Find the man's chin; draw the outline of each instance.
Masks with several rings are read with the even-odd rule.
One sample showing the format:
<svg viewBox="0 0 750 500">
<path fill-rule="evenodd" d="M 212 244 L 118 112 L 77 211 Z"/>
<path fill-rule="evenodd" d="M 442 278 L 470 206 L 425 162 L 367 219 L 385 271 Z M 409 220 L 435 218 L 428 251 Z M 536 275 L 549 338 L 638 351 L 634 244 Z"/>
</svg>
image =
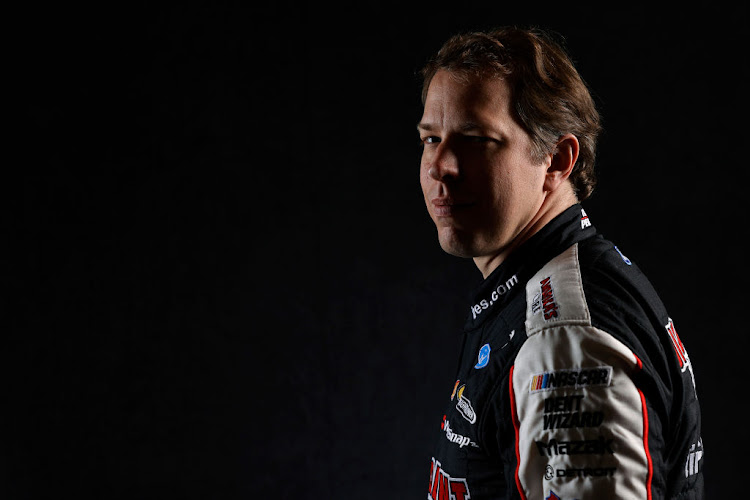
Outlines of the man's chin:
<svg viewBox="0 0 750 500">
<path fill-rule="evenodd" d="M 471 241 L 467 241 L 454 231 L 450 230 L 438 231 L 438 237 L 441 248 L 447 253 L 456 257 L 471 258 L 477 254 Z"/>
</svg>

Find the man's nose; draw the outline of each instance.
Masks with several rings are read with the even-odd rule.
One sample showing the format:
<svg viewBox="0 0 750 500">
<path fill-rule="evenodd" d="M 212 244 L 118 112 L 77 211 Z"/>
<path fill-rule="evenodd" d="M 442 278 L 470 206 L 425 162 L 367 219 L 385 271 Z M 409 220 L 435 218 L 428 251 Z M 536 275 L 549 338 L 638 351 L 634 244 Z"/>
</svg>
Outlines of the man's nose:
<svg viewBox="0 0 750 500">
<path fill-rule="evenodd" d="M 456 153 L 450 145 L 446 142 L 441 142 L 438 146 L 436 151 L 432 158 L 428 171 L 429 176 L 435 180 L 444 182 L 458 179 L 460 174 L 459 162 Z"/>
</svg>

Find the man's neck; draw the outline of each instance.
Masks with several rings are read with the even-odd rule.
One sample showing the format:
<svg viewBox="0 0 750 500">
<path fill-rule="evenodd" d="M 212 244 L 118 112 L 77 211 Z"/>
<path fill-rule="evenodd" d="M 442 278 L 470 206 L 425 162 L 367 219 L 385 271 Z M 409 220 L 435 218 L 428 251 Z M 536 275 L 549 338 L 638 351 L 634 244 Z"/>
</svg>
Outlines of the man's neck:
<svg viewBox="0 0 750 500">
<path fill-rule="evenodd" d="M 570 207 L 579 202 L 571 189 L 569 192 L 558 192 L 550 193 L 545 199 L 537 213 L 521 231 L 516 236 L 510 244 L 495 254 L 479 256 L 473 258 L 475 264 L 485 279 L 519 247 L 556 217 Z"/>
</svg>

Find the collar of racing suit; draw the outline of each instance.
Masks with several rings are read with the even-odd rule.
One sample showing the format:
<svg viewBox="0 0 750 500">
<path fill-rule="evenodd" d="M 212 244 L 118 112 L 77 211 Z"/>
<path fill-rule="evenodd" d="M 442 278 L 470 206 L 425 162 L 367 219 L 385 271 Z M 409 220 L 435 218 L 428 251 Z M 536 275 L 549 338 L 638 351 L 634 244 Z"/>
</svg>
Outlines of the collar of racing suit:
<svg viewBox="0 0 750 500">
<path fill-rule="evenodd" d="M 483 281 L 474 292 L 470 310 L 465 327 L 467 331 L 481 326 L 492 315 L 493 310 L 498 310 L 518 293 L 522 293 L 526 283 L 544 264 L 575 243 L 595 236 L 597 232 L 580 204 L 575 204 L 563 212 L 547 224 L 514 252 Z"/>
</svg>

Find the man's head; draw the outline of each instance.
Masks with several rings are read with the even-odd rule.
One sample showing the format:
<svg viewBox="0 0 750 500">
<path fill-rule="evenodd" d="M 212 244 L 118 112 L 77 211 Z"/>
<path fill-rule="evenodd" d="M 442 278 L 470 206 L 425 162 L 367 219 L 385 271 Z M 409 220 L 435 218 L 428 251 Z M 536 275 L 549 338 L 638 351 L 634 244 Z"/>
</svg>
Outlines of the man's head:
<svg viewBox="0 0 750 500">
<path fill-rule="evenodd" d="M 508 27 L 484 33 L 479 32 L 457 35 L 450 38 L 422 70 L 422 103 L 425 103 L 430 83 L 438 70 L 446 70 L 458 75 L 505 79 L 510 87 L 515 117 L 531 137 L 534 146 L 532 155 L 538 160 L 553 152 L 558 138 L 566 133 L 574 133 L 580 144 L 580 153 L 570 178 L 579 201 L 585 200 L 593 192 L 595 185 L 594 167 L 596 142 L 600 129 L 600 118 L 588 89 L 563 48 L 542 31 L 513 28 Z"/>
<path fill-rule="evenodd" d="M 504 29 L 486 34 L 478 33 L 456 36 L 448 41 L 424 70 L 423 115 L 418 126 L 424 147 L 421 168 L 421 183 L 428 210 L 437 227 L 441 247 L 451 254 L 473 258 L 484 274 L 488 274 L 512 250 L 568 206 L 588 196 L 593 188 L 594 145 L 599 126 L 596 110 L 585 86 L 562 49 L 538 34 L 514 29 Z"/>
</svg>

